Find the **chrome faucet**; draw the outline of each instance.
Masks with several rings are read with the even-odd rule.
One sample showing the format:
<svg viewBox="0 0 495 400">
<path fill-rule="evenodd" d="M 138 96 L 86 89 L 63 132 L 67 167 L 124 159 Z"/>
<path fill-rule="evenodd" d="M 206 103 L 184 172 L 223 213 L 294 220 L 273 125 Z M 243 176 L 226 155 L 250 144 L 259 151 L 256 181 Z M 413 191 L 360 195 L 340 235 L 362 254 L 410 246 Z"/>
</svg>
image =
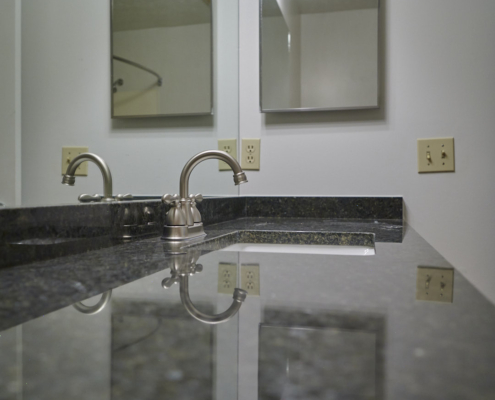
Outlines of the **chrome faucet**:
<svg viewBox="0 0 495 400">
<path fill-rule="evenodd" d="M 112 183 L 112 176 L 109 168 L 106 162 L 102 158 L 95 154 L 91 153 L 82 153 L 74 158 L 68 166 L 66 172 L 62 180 L 62 184 L 70 186 L 74 186 L 75 180 L 75 174 L 76 170 L 81 163 L 88 161 L 94 162 L 99 168 L 103 177 L 103 189 L 104 193 L 102 197 L 98 195 L 94 195 L 94 196 L 83 194 L 78 197 L 79 201 L 95 201 L 110 202 L 114 201 L 112 193 L 113 192 Z"/>
<path fill-rule="evenodd" d="M 162 197 L 162 202 L 171 206 L 166 216 L 166 222 L 164 226 L 162 239 L 175 241 L 190 239 L 205 235 L 200 212 L 195 205 L 204 199 L 201 194 L 188 196 L 190 175 L 195 166 L 201 162 L 210 159 L 218 159 L 227 163 L 232 169 L 234 173 L 234 182 L 236 186 L 247 182 L 246 176 L 239 164 L 235 159 L 226 152 L 215 150 L 208 150 L 197 154 L 186 163 L 182 171 L 180 178 L 180 195 L 173 195 L 167 194 Z"/>
</svg>

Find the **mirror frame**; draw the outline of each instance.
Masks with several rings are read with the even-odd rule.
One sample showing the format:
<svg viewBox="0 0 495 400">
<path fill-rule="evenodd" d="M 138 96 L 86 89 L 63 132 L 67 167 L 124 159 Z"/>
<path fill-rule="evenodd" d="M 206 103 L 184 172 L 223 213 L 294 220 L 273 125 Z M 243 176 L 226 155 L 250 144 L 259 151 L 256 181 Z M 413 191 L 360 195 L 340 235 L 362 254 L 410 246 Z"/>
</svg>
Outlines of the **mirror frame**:
<svg viewBox="0 0 495 400">
<path fill-rule="evenodd" d="M 190 113 L 158 114 L 152 115 L 115 115 L 114 110 L 114 104 L 113 87 L 114 77 L 113 70 L 114 72 L 113 33 L 113 18 L 114 0 L 110 0 L 110 55 L 111 59 L 110 68 L 110 80 L 109 84 L 111 97 L 111 119 L 135 119 L 152 118 L 175 117 L 200 116 L 210 116 L 214 115 L 214 86 L 215 82 L 214 75 L 214 57 L 215 53 L 214 50 L 215 46 L 214 39 L 214 23 L 213 2 L 210 3 L 210 19 L 211 23 L 210 32 L 210 41 L 211 45 L 210 58 L 210 112 Z"/>
<path fill-rule="evenodd" d="M 372 106 L 346 107 L 327 108 L 325 107 L 306 107 L 294 108 L 272 109 L 264 109 L 262 103 L 262 74 L 263 30 L 263 0 L 259 0 L 259 105 L 261 113 L 288 113 L 330 111 L 360 110 L 379 109 L 380 107 L 382 97 L 381 94 L 381 73 L 382 63 L 381 59 L 382 51 L 382 29 L 381 4 L 382 0 L 376 0 L 378 5 L 377 10 L 378 11 L 377 18 L 377 69 L 377 104 Z"/>
</svg>

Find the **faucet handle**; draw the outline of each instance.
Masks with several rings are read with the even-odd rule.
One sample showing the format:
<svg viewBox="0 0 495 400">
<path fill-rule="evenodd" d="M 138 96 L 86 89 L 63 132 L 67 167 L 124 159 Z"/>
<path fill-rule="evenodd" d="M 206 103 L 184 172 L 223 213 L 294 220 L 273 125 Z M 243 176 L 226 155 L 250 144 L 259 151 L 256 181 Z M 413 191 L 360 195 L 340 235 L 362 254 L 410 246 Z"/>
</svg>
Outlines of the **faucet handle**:
<svg viewBox="0 0 495 400">
<path fill-rule="evenodd" d="M 127 194 L 118 194 L 115 196 L 115 200 L 118 201 L 128 201 L 133 200 L 133 195 L 129 193 Z"/>
<path fill-rule="evenodd" d="M 203 195 L 201 194 L 195 194 L 197 195 L 190 194 L 189 197 L 191 200 L 197 203 L 199 203 L 203 201 Z"/>
<path fill-rule="evenodd" d="M 178 275 L 171 275 L 173 276 L 163 279 L 162 283 L 162 287 L 165 289 L 167 289 L 171 287 L 179 282 L 179 278 Z"/>
<path fill-rule="evenodd" d="M 96 194 L 95 195 L 81 194 L 78 198 L 79 201 L 84 203 L 87 202 L 100 202 L 102 199 L 102 197 Z"/>
<path fill-rule="evenodd" d="M 170 195 L 171 194 L 166 194 L 162 196 L 162 201 L 164 204 L 169 205 L 173 203 L 174 202 L 180 201 L 180 198 L 178 194 Z"/>
</svg>

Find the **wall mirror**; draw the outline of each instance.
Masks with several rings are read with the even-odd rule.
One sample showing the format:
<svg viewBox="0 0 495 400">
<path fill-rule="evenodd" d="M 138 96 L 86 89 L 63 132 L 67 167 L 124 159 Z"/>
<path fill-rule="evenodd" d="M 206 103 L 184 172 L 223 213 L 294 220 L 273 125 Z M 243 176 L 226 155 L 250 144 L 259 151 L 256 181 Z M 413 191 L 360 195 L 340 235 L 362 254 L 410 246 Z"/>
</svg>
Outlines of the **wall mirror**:
<svg viewBox="0 0 495 400">
<path fill-rule="evenodd" d="M 179 69 L 179 61 L 194 69 L 190 74 L 204 77 L 202 89 L 194 83 L 194 100 L 203 99 L 200 107 L 185 109 L 192 101 L 175 98 L 174 104 L 182 104 L 181 109 L 167 111 L 178 116 L 157 118 L 111 118 L 112 95 L 111 0 L 23 0 L 17 13 L 0 12 L 0 22 L 2 28 L 0 82 L 14 82 L 14 75 L 20 77 L 15 83 L 21 99 L 15 111 L 20 120 L 18 132 L 11 128 L 7 119 L 0 119 L 0 156 L 3 161 L 5 152 L 22 154 L 16 162 L 6 163 L 0 174 L 0 200 L 6 207 L 78 204 L 78 196 L 83 193 L 102 193 L 102 175 L 95 163 L 88 164 L 88 175 L 77 177 L 74 187 L 62 185 L 62 148 L 66 146 L 82 146 L 103 158 L 112 170 L 114 195 L 124 193 L 159 197 L 165 193 L 178 193 L 180 173 L 186 162 L 198 152 L 218 148 L 218 139 L 237 139 L 239 127 L 238 64 L 238 0 L 126 0 L 121 3 L 128 6 L 127 19 L 136 21 L 134 33 L 163 28 L 139 29 L 145 18 L 154 21 L 166 19 L 165 25 L 178 24 L 164 29 L 183 32 L 181 39 L 198 29 L 203 31 L 201 46 L 194 54 L 179 43 L 165 43 L 176 54 L 165 61 Z M 130 53 L 115 52 L 121 56 L 151 69 L 163 77 L 163 84 L 158 89 L 156 76 L 132 65 L 116 61 L 114 65 L 123 71 L 115 76 L 125 82 L 115 93 L 132 92 L 138 96 L 143 89 L 136 80 L 142 79 L 144 87 L 170 91 L 170 85 L 180 82 L 156 65 Z M 191 176 L 190 190 L 208 196 L 237 196 L 239 192 L 229 171 L 219 171 L 217 160 L 210 160 L 197 166 Z M 162 4 L 169 11 L 157 12 L 152 16 L 133 8 L 133 4 L 150 6 Z M 13 91 L 1 90 L 0 100 L 11 104 L 16 99 Z M 151 50 L 157 55 L 155 44 L 142 44 L 140 51 Z M 0 1 L 0 11 L 5 4 L 22 0 Z M 132 30 L 122 30 L 117 34 L 128 35 Z M 129 44 L 138 41 L 137 37 L 128 39 Z M 194 58 L 199 51 L 204 58 Z M 201 112 L 206 115 L 184 115 Z M 13 21 L 11 28 L 4 20 Z M 137 77 L 134 84 L 130 75 Z M 132 93 L 126 99 L 132 101 Z M 15 184 L 9 183 L 14 176 Z M 147 107 L 145 100 L 140 105 Z"/>
<path fill-rule="evenodd" d="M 199 115 L 212 113 L 212 7 L 211 0 L 112 0 L 112 114 L 113 118 L 132 117 L 146 117 L 172 115 Z"/>
<path fill-rule="evenodd" d="M 262 112 L 316 111 L 332 110 L 374 108 L 379 106 L 378 66 L 379 0 L 260 0 L 260 100 Z"/>
</svg>

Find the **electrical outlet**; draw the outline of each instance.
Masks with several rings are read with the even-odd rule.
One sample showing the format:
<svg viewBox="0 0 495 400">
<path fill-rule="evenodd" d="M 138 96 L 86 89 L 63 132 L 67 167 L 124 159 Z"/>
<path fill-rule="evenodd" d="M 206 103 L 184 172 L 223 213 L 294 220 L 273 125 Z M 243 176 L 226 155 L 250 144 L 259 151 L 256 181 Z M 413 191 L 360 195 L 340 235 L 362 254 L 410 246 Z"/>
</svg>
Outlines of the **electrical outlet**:
<svg viewBox="0 0 495 400">
<path fill-rule="evenodd" d="M 260 170 L 260 139 L 242 139 L 241 160 L 241 166 L 243 170 Z"/>
<path fill-rule="evenodd" d="M 236 287 L 237 283 L 237 265 L 228 263 L 219 263 L 218 272 L 218 293 L 228 294 L 232 295 L 233 292 Z"/>
<path fill-rule="evenodd" d="M 247 291 L 248 295 L 255 296 L 260 296 L 260 285 L 259 264 L 253 264 L 251 265 L 241 265 L 241 289 Z"/>
<path fill-rule="evenodd" d="M 78 155 L 83 153 L 87 153 L 89 151 L 88 147 L 78 147 L 66 146 L 62 148 L 62 175 L 65 175 L 68 166 L 72 160 L 74 158 Z M 88 162 L 82 162 L 76 170 L 75 176 L 88 176 Z"/>
<path fill-rule="evenodd" d="M 218 142 L 218 149 L 227 153 L 237 160 L 237 139 L 219 139 Z M 232 170 L 228 164 L 223 161 L 219 161 L 219 171 L 232 171 Z"/>
<path fill-rule="evenodd" d="M 416 296 L 417 300 L 445 302 L 452 303 L 453 299 L 453 288 L 454 270 L 451 268 L 423 267 L 418 267 L 417 273 Z"/>
<path fill-rule="evenodd" d="M 455 163 L 454 142 L 454 138 L 437 138 L 433 139 L 417 139 L 418 165 L 418 173 L 439 172 L 455 172 Z"/>
</svg>

